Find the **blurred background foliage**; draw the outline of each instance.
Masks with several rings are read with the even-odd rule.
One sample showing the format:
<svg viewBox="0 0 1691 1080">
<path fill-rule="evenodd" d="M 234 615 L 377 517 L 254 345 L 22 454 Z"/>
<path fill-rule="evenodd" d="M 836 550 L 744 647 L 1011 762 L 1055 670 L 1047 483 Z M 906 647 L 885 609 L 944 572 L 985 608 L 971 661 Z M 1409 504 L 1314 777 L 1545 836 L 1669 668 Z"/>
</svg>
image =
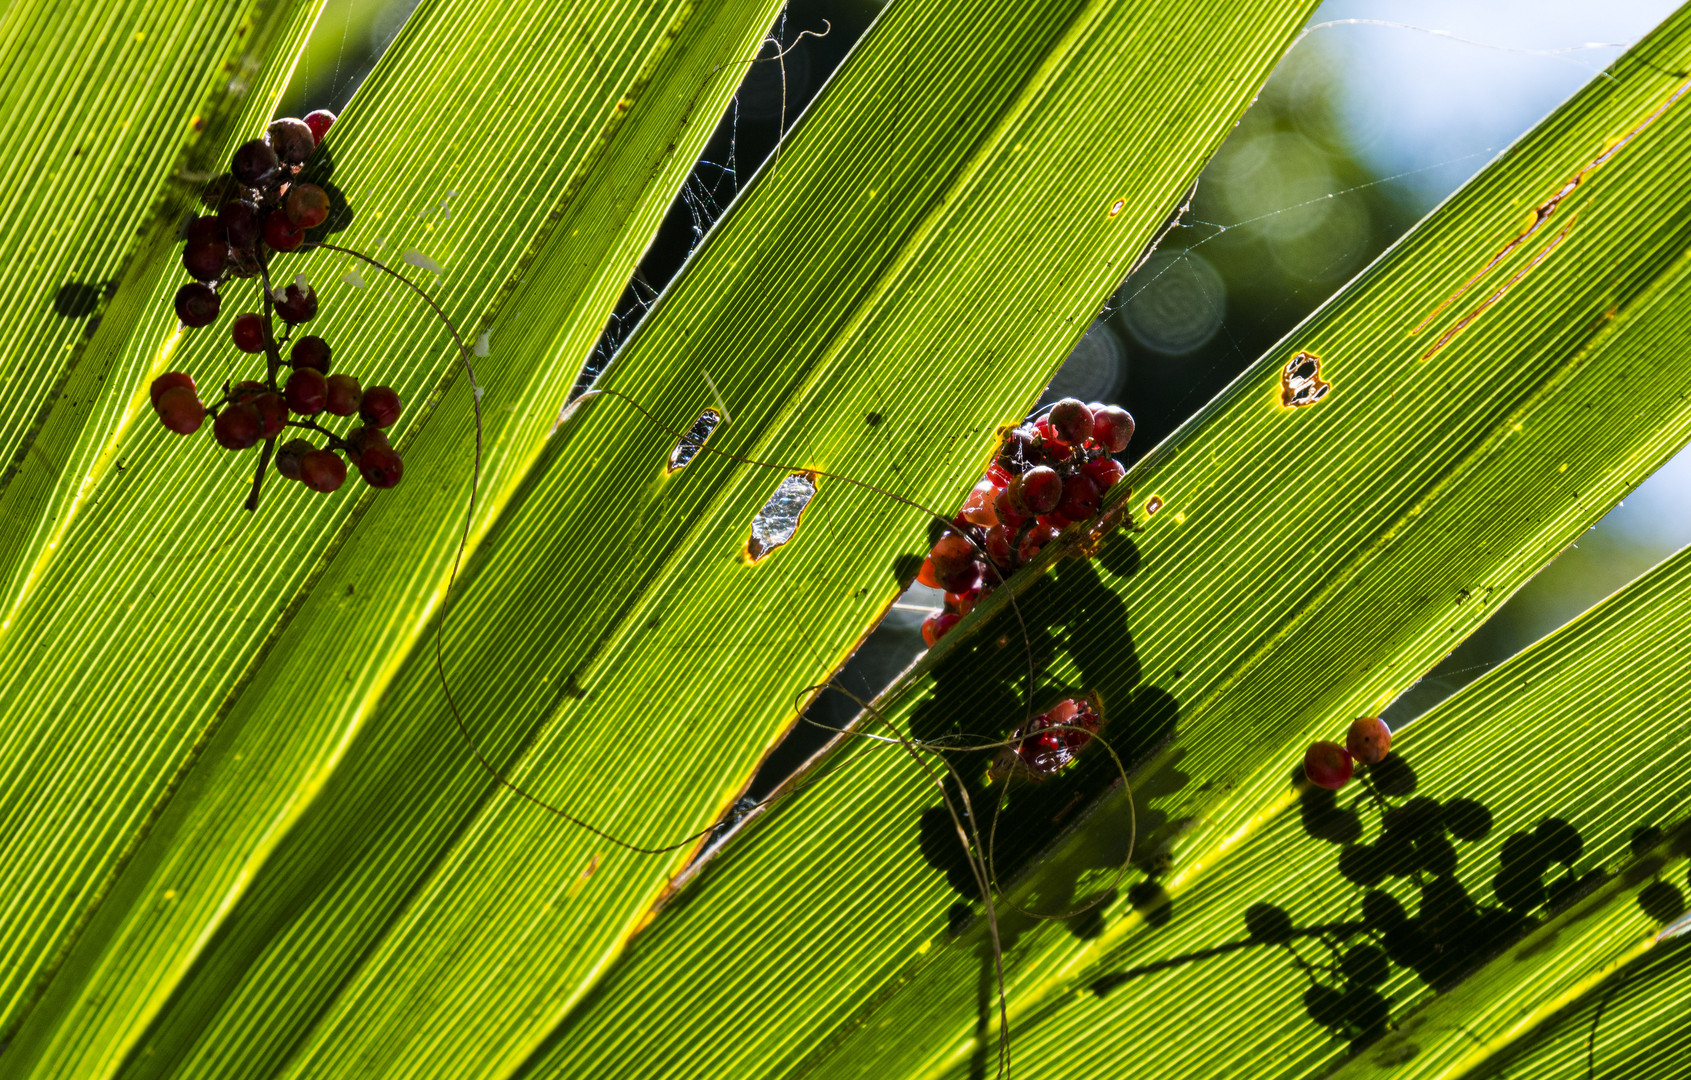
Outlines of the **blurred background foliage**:
<svg viewBox="0 0 1691 1080">
<path fill-rule="evenodd" d="M 1328 0 L 1209 166 L 1152 256 L 1124 282 L 1052 384 L 1045 401 L 1068 395 L 1123 404 L 1139 421 L 1130 460 L 1153 446 L 1480 168 L 1674 9 L 1674 0 L 1415 0 Z M 583 378 L 597 372 L 792 124 L 884 5 L 876 0 L 792 0 L 625 293 Z M 1691 456 L 1691 449 L 1675 458 L 1534 579 L 1385 713 L 1394 726 L 1414 717 L 1582 611 L 1691 539 Z M 419 0 L 329 0 L 279 111 L 284 115 L 344 106 Z M 869 698 L 921 651 L 920 620 L 939 605 L 939 594 L 915 585 L 835 681 L 856 696 Z M 771 787 L 825 739 L 823 729 L 802 723 L 767 763 L 755 790 Z M 859 708 L 851 696 L 830 693 L 817 701 L 814 718 L 843 725 Z"/>
</svg>

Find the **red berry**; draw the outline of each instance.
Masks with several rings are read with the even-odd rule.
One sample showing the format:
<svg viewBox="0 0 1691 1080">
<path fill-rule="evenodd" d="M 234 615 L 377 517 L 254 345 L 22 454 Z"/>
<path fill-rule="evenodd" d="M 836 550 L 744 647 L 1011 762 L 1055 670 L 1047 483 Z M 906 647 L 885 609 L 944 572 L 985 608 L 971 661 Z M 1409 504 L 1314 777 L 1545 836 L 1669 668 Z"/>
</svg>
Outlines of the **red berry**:
<svg viewBox="0 0 1691 1080">
<path fill-rule="evenodd" d="M 265 327 L 263 317 L 255 313 L 245 313 L 236 317 L 231 330 L 235 346 L 246 353 L 257 353 L 263 351 L 265 346 Z"/>
<path fill-rule="evenodd" d="M 161 397 L 166 391 L 177 388 L 184 388 L 192 394 L 196 389 L 194 381 L 188 373 L 177 371 L 167 371 L 154 379 L 150 386 L 151 403 L 155 409 L 159 409 Z"/>
<path fill-rule="evenodd" d="M 1093 436 L 1094 420 L 1092 412 L 1085 404 L 1074 398 L 1064 398 L 1053 407 L 1048 418 L 1050 427 L 1059 439 L 1068 443 L 1082 443 Z"/>
<path fill-rule="evenodd" d="M 1040 550 L 1059 535 L 1060 530 L 1042 523 L 1034 526 L 1023 539 L 1017 550 L 1018 557 L 1022 563 L 1032 562 L 1037 556 Z"/>
<path fill-rule="evenodd" d="M 328 389 L 325 407 L 328 412 L 338 416 L 350 416 L 358 412 L 362 397 L 362 392 L 358 378 L 345 374 L 328 375 L 327 384 Z"/>
<path fill-rule="evenodd" d="M 1071 477 L 1063 486 L 1063 497 L 1057 512 L 1071 521 L 1081 521 L 1096 516 L 1101 506 L 1101 491 L 1094 482 L 1082 473 Z"/>
<path fill-rule="evenodd" d="M 249 402 L 225 407 L 218 415 L 214 423 L 214 436 L 219 444 L 230 450 L 241 450 L 253 446 L 260 440 L 264 427 L 264 421 L 257 407 Z"/>
<path fill-rule="evenodd" d="M 335 114 L 327 110 L 319 109 L 309 113 L 302 119 L 312 132 L 316 143 L 320 144 L 323 137 L 336 118 Z"/>
<path fill-rule="evenodd" d="M 1012 502 L 1010 486 L 997 492 L 994 501 L 994 511 L 999 523 L 1013 529 L 1019 527 L 1027 518 L 1023 513 L 1019 512 Z M 1011 477 L 1011 484 L 1014 485 L 1015 478 Z"/>
<path fill-rule="evenodd" d="M 269 391 L 253 396 L 251 403 L 258 410 L 263 422 L 263 437 L 271 438 L 281 433 L 286 425 L 288 411 L 282 395 Z"/>
<path fill-rule="evenodd" d="M 922 626 L 922 633 L 925 643 L 930 647 L 934 646 L 947 632 L 961 621 L 962 616 L 952 612 L 942 612 L 925 619 Z"/>
<path fill-rule="evenodd" d="M 303 165 L 310 156 L 317 143 L 317 139 L 312 130 L 304 121 L 296 118 L 287 117 L 273 120 L 267 128 L 266 137 L 279 160 L 284 164 L 294 166 Z"/>
<path fill-rule="evenodd" d="M 388 446 L 367 446 L 361 457 L 360 466 L 361 474 L 368 485 L 375 488 L 385 489 L 394 487 L 400 481 L 403 470 L 403 464 L 399 454 Z"/>
<path fill-rule="evenodd" d="M 1015 474 L 1007 469 L 999 458 L 995 458 L 987 469 L 986 478 L 997 488 L 1001 490 L 1007 486 Z"/>
<path fill-rule="evenodd" d="M 962 566 L 948 571 L 937 567 L 935 576 L 941 588 L 948 592 L 960 593 L 981 587 L 985 569 L 983 563 L 971 561 Z"/>
<path fill-rule="evenodd" d="M 300 479 L 312 490 L 325 493 L 337 490 L 345 480 L 347 468 L 345 462 L 332 451 L 324 449 L 314 449 L 302 456 L 300 462 Z"/>
<path fill-rule="evenodd" d="M 231 171 L 235 178 L 246 187 L 263 187 L 278 176 L 281 164 L 276 153 L 268 143 L 261 139 L 254 139 L 238 147 L 231 158 Z"/>
<path fill-rule="evenodd" d="M 1112 405 L 1093 411 L 1094 422 L 1093 439 L 1104 449 L 1112 454 L 1122 452 L 1131 440 L 1135 427 L 1134 419 L 1125 409 Z"/>
<path fill-rule="evenodd" d="M 298 284 L 289 283 L 280 298 L 273 297 L 276 315 L 288 324 L 295 325 L 308 321 L 314 316 L 317 310 L 317 300 L 314 290 L 308 288 L 302 291 Z"/>
<path fill-rule="evenodd" d="M 1346 747 L 1351 756 L 1362 763 L 1371 766 L 1380 763 L 1388 755 L 1391 738 L 1390 729 L 1381 719 L 1369 717 L 1354 720 L 1347 734 Z"/>
<path fill-rule="evenodd" d="M 220 307 L 220 296 L 211 286 L 198 282 L 190 282 L 182 286 L 175 295 L 174 305 L 178 319 L 185 325 L 191 327 L 203 327 L 216 320 Z"/>
<path fill-rule="evenodd" d="M 359 414 L 366 424 L 379 428 L 389 427 L 398 419 L 401 409 L 401 403 L 397 394 L 392 388 L 385 386 L 374 386 L 365 391 L 359 409 Z"/>
<path fill-rule="evenodd" d="M 1125 468 L 1111 457 L 1101 457 L 1088 462 L 1081 470 L 1081 475 L 1091 480 L 1101 492 L 1106 491 L 1125 474 Z"/>
<path fill-rule="evenodd" d="M 234 248 L 249 250 L 255 247 L 263 232 L 261 214 L 257 205 L 247 200 L 234 200 L 223 206 L 219 216 L 225 230 L 228 244 Z"/>
<path fill-rule="evenodd" d="M 191 240 L 185 245 L 182 255 L 183 268 L 193 277 L 204 282 L 214 281 L 222 275 L 228 264 L 229 251 L 227 243 L 220 239 Z"/>
<path fill-rule="evenodd" d="M 307 335 L 296 340 L 291 350 L 290 361 L 295 368 L 311 368 L 327 375 L 330 366 L 331 350 L 327 342 L 319 336 Z"/>
<path fill-rule="evenodd" d="M 328 379 L 319 371 L 312 368 L 297 368 L 288 378 L 284 388 L 284 396 L 287 407 L 295 413 L 304 416 L 315 415 L 323 410 L 327 401 L 328 389 Z"/>
<path fill-rule="evenodd" d="M 977 588 L 960 593 L 947 592 L 944 596 L 944 603 L 947 609 L 964 616 L 970 613 L 985 593 L 984 589 Z"/>
<path fill-rule="evenodd" d="M 1324 788 L 1336 790 L 1344 786 L 1352 776 L 1354 766 L 1350 753 L 1335 743 L 1324 741 L 1318 741 L 1311 744 L 1306 753 L 1304 761 L 1305 776 L 1313 783 Z"/>
<path fill-rule="evenodd" d="M 1001 570 L 1007 572 L 1013 569 L 1015 565 L 1010 544 L 1010 533 L 1003 524 L 993 527 L 987 531 L 983 545 L 993 563 Z"/>
<path fill-rule="evenodd" d="M 924 557 L 916 579 L 919 583 L 927 587 L 936 589 L 940 587 L 935 573 L 931 556 Z"/>
<path fill-rule="evenodd" d="M 310 229 L 322 223 L 329 216 L 330 204 L 327 192 L 317 185 L 306 183 L 291 185 L 285 204 L 285 211 L 290 219 L 302 229 Z"/>
<path fill-rule="evenodd" d="M 956 532 L 947 531 L 934 544 L 930 552 L 936 575 L 943 576 L 949 571 L 959 570 L 975 558 L 975 550 L 966 538 Z"/>
<path fill-rule="evenodd" d="M 299 248 L 303 243 L 305 238 L 303 229 L 291 221 L 285 211 L 277 209 L 270 212 L 265 218 L 263 237 L 265 243 L 274 250 L 281 252 L 290 252 Z"/>
<path fill-rule="evenodd" d="M 1049 513 L 1056 508 L 1062 499 L 1063 486 L 1060 474 L 1048 466 L 1037 466 L 1021 474 L 1009 490 L 1013 504 L 1019 509 L 1025 507 L 1028 516 L 1036 516 Z"/>
<path fill-rule="evenodd" d="M 277 471 L 286 478 L 292 480 L 300 480 L 303 457 L 315 449 L 311 443 L 304 439 L 293 439 L 281 445 L 277 451 L 275 461 Z"/>
<path fill-rule="evenodd" d="M 994 507 L 994 503 L 999 489 L 989 480 L 983 480 L 976 484 L 967 497 L 960 511 L 960 517 L 971 524 L 990 527 L 998 523 Z"/>
<path fill-rule="evenodd" d="M 384 433 L 378 428 L 360 426 L 352 429 L 346 438 L 348 459 L 355 468 L 361 468 L 363 456 L 367 450 L 378 447 L 391 447 Z"/>
<path fill-rule="evenodd" d="M 1066 442 L 1062 440 L 1050 423 L 1048 418 L 1042 418 L 1035 423 L 1035 429 L 1040 437 L 1040 452 L 1048 459 L 1058 461 L 1066 460 L 1072 454 L 1072 447 Z"/>
<path fill-rule="evenodd" d="M 190 385 L 186 387 L 178 385 L 166 389 L 163 393 L 155 395 L 154 404 L 163 426 L 174 433 L 186 435 L 198 430 L 206 414 L 205 408 Z"/>
<path fill-rule="evenodd" d="M 268 391 L 268 387 L 262 382 L 249 379 L 236 382 L 232 389 L 232 398 L 238 402 L 250 402 L 258 395 Z"/>
</svg>

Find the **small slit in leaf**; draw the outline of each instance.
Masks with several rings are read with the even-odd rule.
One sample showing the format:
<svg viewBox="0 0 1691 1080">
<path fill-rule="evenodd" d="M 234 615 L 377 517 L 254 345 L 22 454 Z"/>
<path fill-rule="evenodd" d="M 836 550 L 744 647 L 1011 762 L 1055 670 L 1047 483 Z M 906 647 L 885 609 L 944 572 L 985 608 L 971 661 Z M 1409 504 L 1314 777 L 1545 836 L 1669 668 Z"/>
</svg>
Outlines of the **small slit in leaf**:
<svg viewBox="0 0 1691 1080">
<path fill-rule="evenodd" d="M 714 409 L 707 408 L 700 415 L 683 438 L 679 440 L 669 455 L 667 466 L 667 472 L 677 471 L 687 466 L 705 444 L 720 421 L 720 414 Z"/>
<path fill-rule="evenodd" d="M 753 520 L 747 551 L 752 561 L 759 560 L 778 547 L 790 541 L 796 532 L 803 511 L 817 491 L 813 476 L 803 473 L 794 473 L 785 478 Z"/>
</svg>

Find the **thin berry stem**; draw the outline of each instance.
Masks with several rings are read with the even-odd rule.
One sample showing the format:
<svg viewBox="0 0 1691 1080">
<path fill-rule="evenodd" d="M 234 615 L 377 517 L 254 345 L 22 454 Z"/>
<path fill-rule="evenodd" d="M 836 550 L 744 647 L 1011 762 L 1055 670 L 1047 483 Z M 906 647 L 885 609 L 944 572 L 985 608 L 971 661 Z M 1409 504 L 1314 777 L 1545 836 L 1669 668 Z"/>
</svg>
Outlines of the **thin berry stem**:
<svg viewBox="0 0 1691 1080">
<path fill-rule="evenodd" d="M 260 452 L 259 460 L 250 491 L 244 505 L 249 512 L 256 511 L 263 483 L 272 454 L 275 443 L 275 436 L 266 439 Z"/>
</svg>

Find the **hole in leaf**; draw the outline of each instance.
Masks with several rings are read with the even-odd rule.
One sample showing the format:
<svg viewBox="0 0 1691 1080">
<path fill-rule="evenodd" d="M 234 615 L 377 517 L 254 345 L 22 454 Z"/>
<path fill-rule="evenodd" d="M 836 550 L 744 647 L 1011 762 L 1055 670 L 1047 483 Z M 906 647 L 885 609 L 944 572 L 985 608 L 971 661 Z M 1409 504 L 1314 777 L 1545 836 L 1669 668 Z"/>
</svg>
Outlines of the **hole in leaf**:
<svg viewBox="0 0 1691 1080">
<path fill-rule="evenodd" d="M 1312 353 L 1299 351 L 1287 364 L 1283 370 L 1281 385 L 1281 401 L 1283 406 L 1296 407 L 1314 404 L 1327 394 L 1332 386 L 1320 377 L 1320 358 Z"/>
<path fill-rule="evenodd" d="M 706 408 L 670 453 L 667 464 L 667 471 L 672 472 L 682 469 L 691 461 L 702 448 L 720 421 L 720 414 L 714 409 Z"/>
<path fill-rule="evenodd" d="M 814 480 L 809 474 L 795 473 L 784 478 L 779 486 L 753 520 L 747 552 L 753 561 L 759 560 L 776 548 L 790 541 L 796 532 L 802 512 L 817 491 Z"/>
</svg>

